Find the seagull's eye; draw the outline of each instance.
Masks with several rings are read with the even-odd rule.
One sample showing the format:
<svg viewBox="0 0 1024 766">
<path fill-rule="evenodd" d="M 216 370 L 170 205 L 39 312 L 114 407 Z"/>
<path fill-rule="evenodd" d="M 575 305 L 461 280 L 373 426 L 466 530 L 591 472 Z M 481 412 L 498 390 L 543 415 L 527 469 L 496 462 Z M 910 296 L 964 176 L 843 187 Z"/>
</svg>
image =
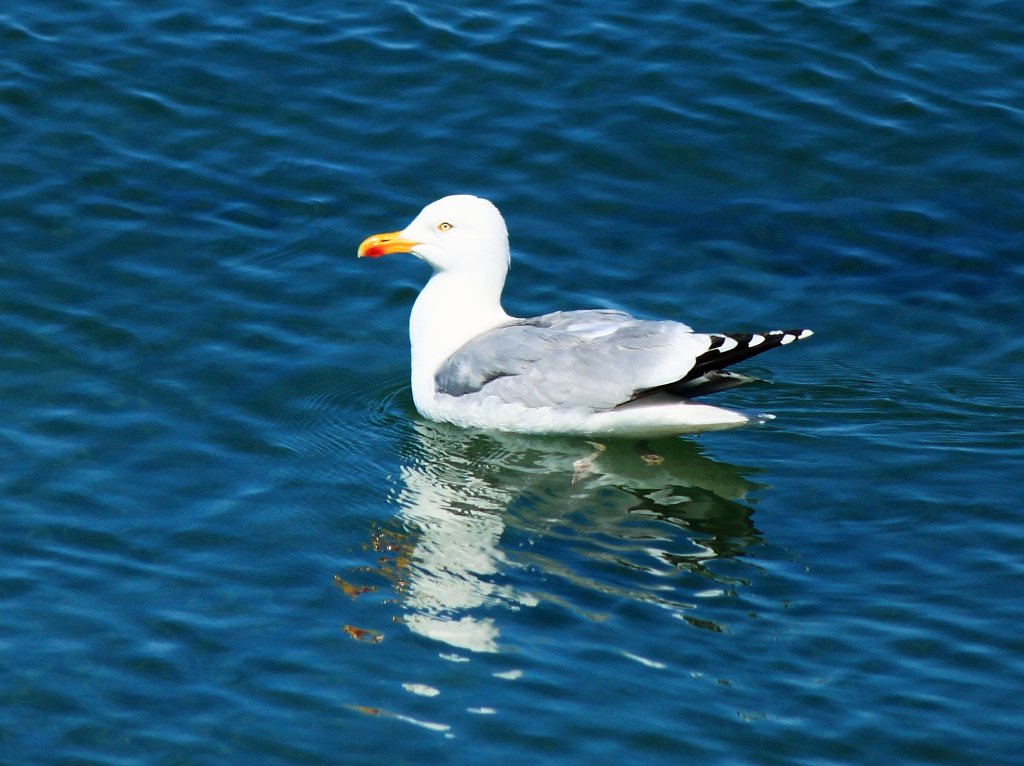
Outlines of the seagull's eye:
<svg viewBox="0 0 1024 766">
<path fill-rule="evenodd" d="M 437 227 L 439 231 L 444 232 L 450 231 L 453 227 L 452 223 L 446 222 L 441 222 Z"/>
</svg>

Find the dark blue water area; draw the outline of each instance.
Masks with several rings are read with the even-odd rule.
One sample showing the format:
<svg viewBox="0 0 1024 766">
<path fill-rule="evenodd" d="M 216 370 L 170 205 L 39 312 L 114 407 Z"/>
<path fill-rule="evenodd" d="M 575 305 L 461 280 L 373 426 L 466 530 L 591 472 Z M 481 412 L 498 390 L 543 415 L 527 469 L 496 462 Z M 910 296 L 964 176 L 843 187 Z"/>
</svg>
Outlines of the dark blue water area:
<svg viewBox="0 0 1024 766">
<path fill-rule="evenodd" d="M 1024 414 L 1024 41 L 1024 6 L 1017 2 L 757 2 L 428 4 L 415 2 L 37 2 L 0 11 L 0 466 L 0 764 L 348 764 L 393 763 L 1019 764 L 1021 749 Z M 601 305 L 717 331 L 812 327 L 815 337 L 748 362 L 743 371 L 773 381 L 716 396 L 717 403 L 777 416 L 760 427 L 652 442 L 520 437 L 467 431 L 423 421 L 408 394 L 408 312 L 428 270 L 409 256 L 357 262 L 354 251 L 365 235 L 402 228 L 426 202 L 453 192 L 490 197 L 508 219 L 514 258 L 504 306 L 516 315 Z"/>
</svg>

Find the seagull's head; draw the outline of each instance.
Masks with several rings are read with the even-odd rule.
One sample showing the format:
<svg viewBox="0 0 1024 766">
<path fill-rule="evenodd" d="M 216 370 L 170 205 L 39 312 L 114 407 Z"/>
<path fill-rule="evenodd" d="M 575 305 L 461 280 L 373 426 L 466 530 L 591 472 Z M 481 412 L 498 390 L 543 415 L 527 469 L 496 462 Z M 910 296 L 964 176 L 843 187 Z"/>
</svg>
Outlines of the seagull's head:
<svg viewBox="0 0 1024 766">
<path fill-rule="evenodd" d="M 362 242 L 358 250 L 358 257 L 374 257 L 401 252 L 411 253 L 425 261 L 438 272 L 479 272 L 504 275 L 507 271 L 510 257 L 507 230 L 504 220 L 497 208 L 488 200 L 469 195 L 453 195 L 438 200 L 426 206 L 404 230 L 370 236 Z"/>
</svg>

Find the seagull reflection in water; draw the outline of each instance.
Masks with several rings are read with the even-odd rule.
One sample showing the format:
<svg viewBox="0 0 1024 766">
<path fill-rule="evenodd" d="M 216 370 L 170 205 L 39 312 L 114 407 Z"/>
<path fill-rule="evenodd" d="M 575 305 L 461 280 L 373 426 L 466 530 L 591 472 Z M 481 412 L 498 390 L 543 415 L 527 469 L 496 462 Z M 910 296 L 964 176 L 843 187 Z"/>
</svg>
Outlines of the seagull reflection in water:
<svg viewBox="0 0 1024 766">
<path fill-rule="evenodd" d="M 739 557 L 762 537 L 751 520 L 752 509 L 741 502 L 758 485 L 743 474 L 754 472 L 706 458 L 694 442 L 675 439 L 644 444 L 626 440 L 595 444 L 584 440 L 468 431 L 444 424 L 413 420 L 413 431 L 403 449 L 400 485 L 393 497 L 399 514 L 376 533 L 373 548 L 382 553 L 404 612 L 401 620 L 411 631 L 460 649 L 477 652 L 499 651 L 501 611 L 533 607 L 545 600 L 564 604 L 597 620 L 602 617 L 572 604 L 574 588 L 592 589 L 677 609 L 681 618 L 693 625 L 717 629 L 714 622 L 694 616 L 698 596 L 742 588 L 744 578 L 716 571 L 715 563 Z"/>
</svg>

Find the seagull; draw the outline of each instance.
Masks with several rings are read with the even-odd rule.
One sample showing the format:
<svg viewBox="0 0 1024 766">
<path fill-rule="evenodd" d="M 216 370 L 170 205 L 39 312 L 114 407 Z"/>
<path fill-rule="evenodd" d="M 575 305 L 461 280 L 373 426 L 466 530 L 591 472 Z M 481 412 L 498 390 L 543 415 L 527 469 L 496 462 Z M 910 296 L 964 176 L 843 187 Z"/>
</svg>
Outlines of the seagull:
<svg viewBox="0 0 1024 766">
<path fill-rule="evenodd" d="M 591 436 L 655 437 L 731 428 L 772 417 L 756 416 L 693 401 L 758 379 L 724 369 L 753 356 L 813 335 L 811 329 L 775 330 L 759 333 L 700 333 L 679 322 L 642 320 L 620 311 L 603 309 L 560 311 L 529 318 L 510 317 L 500 303 L 511 259 L 506 221 L 492 202 L 472 195 L 452 195 L 428 204 L 404 230 L 367 237 L 358 248 L 359 258 L 375 258 L 394 253 L 410 253 L 432 266 L 433 274 L 416 299 L 410 315 L 411 386 L 415 407 L 424 418 L 466 427 L 522 433 Z"/>
</svg>

